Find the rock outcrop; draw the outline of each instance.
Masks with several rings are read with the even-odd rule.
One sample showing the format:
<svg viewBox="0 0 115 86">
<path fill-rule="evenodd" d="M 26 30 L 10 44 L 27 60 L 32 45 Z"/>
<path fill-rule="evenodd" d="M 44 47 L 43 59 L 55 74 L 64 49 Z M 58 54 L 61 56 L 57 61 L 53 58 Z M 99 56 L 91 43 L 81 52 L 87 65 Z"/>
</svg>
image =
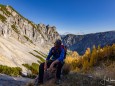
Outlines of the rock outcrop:
<svg viewBox="0 0 115 86">
<path fill-rule="evenodd" d="M 5 36 L 3 37 L 7 38 L 11 36 L 14 37 L 19 40 L 23 42 L 26 42 L 27 39 L 31 42 L 35 44 L 43 44 L 43 45 L 47 43 L 51 43 L 50 44 L 54 42 L 57 38 L 61 38 L 60 37 L 57 31 L 56 32 L 56 27 L 54 26 L 50 27 L 52 26 L 47 25 L 47 26 L 43 24 L 39 24 L 37 25 L 22 16 L 17 12 L 10 6 L 8 6 L 0 5 L 0 21 L 1 19 L 0 24 L 0 36 Z"/>
<path fill-rule="evenodd" d="M 42 56 L 45 55 L 48 53 L 49 49 L 53 44 L 56 39 L 61 39 L 61 38 L 57 31 L 55 26 L 51 26 L 42 24 L 35 24 L 31 21 L 25 18 L 20 14 L 16 11 L 10 6 L 6 5 L 8 6 L 2 5 L 0 3 L 0 63 L 1 65 L 5 65 L 13 67 L 19 66 L 20 67 L 23 69 L 23 73 L 24 72 L 28 71 L 26 69 L 22 64 L 25 64 L 38 63 L 37 59 L 38 60 L 40 61 L 40 59 L 35 57 L 37 55 L 44 59 L 46 59 Z M 34 51 L 37 51 L 43 54 L 43 55 L 40 54 Z"/>
</svg>

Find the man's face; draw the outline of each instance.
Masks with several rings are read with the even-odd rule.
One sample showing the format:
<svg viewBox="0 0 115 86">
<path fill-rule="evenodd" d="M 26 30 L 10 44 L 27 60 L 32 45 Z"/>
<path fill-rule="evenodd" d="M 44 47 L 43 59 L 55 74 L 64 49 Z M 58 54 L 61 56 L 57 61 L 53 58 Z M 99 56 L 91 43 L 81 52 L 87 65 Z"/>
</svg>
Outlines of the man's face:
<svg viewBox="0 0 115 86">
<path fill-rule="evenodd" d="M 59 46 L 61 45 L 59 45 L 55 43 L 54 42 L 54 46 L 57 48 L 61 47 Z"/>
</svg>

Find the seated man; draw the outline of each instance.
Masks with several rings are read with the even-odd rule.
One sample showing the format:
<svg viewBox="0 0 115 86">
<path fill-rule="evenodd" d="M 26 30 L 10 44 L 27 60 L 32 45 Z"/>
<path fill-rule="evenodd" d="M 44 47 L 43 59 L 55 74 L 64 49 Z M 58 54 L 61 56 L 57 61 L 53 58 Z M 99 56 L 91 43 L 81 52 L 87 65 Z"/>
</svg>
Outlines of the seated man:
<svg viewBox="0 0 115 86">
<path fill-rule="evenodd" d="M 54 42 L 54 47 L 52 47 L 49 53 L 49 54 L 46 59 L 46 62 L 40 64 L 39 69 L 39 77 L 38 84 L 43 84 L 43 82 L 44 70 L 47 70 L 47 67 L 50 71 L 54 71 L 53 70 L 56 64 L 56 83 L 59 84 L 60 82 L 61 69 L 62 69 L 64 57 L 65 56 L 65 52 L 61 45 L 61 40 L 57 39 L 59 40 L 56 40 L 55 44 Z"/>
</svg>

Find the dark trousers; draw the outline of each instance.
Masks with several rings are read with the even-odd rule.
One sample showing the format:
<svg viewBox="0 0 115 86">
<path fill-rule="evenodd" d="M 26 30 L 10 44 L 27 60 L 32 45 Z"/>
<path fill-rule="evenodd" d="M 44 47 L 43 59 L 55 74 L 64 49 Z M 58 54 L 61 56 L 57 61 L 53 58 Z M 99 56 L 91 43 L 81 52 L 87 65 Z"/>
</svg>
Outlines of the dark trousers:
<svg viewBox="0 0 115 86">
<path fill-rule="evenodd" d="M 59 62 L 55 65 L 54 66 L 56 69 L 56 78 L 59 79 L 60 79 L 61 71 L 63 64 L 64 63 Z M 42 82 L 43 82 L 44 70 L 44 63 L 41 63 L 39 67 L 39 81 Z M 51 60 L 50 59 L 47 63 L 47 67 L 48 69 L 53 61 Z"/>
</svg>

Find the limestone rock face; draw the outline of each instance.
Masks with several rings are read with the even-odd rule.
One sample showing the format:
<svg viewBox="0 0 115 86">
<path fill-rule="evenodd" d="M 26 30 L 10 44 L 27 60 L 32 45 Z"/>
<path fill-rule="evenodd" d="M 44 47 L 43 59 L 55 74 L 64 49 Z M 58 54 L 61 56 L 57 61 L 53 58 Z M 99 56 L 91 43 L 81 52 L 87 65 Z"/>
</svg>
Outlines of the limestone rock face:
<svg viewBox="0 0 115 86">
<path fill-rule="evenodd" d="M 37 60 L 41 60 L 29 53 L 32 52 L 35 54 L 39 54 L 33 51 L 36 50 L 45 54 L 47 54 L 49 50 L 53 44 L 56 39 L 61 39 L 61 38 L 57 31 L 55 26 L 51 26 L 42 24 L 35 24 L 31 21 L 25 18 L 11 7 L 12 6 L 8 6 L 2 5 L 0 3 L 0 64 L 4 65 L 13 66 L 19 66 L 25 70 L 25 68 L 21 65 L 25 63 L 26 63 L 30 64 L 36 62 L 34 63 L 38 63 Z M 45 59 L 45 58 L 41 56 L 41 57 Z"/>
<path fill-rule="evenodd" d="M 52 26 L 47 25 L 47 26 L 43 24 L 39 24 L 37 25 L 22 16 L 12 8 L 13 7 L 1 5 L 0 15 L 5 19 L 3 21 L 0 21 L 0 35 L 6 37 L 12 36 L 21 41 L 25 42 L 24 38 L 26 37 L 26 38 L 28 37 L 33 43 L 38 44 L 43 44 L 43 45 L 47 43 L 51 43 L 50 44 L 54 42 L 57 39 L 61 39 L 57 31 L 56 32 L 56 27 L 54 26 L 50 27 Z M 2 20 L 2 18 L 0 19 L 1 20 Z"/>
</svg>

